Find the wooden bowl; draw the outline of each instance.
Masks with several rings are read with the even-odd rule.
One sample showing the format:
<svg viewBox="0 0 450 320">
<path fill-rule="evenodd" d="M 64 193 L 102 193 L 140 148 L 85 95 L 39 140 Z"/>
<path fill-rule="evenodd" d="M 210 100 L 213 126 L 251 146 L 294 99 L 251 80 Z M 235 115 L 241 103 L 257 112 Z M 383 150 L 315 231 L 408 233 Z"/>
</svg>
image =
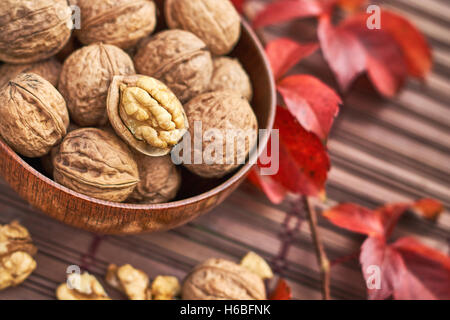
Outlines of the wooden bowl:
<svg viewBox="0 0 450 320">
<path fill-rule="evenodd" d="M 169 229 L 179 226 L 188 222 L 212 209 L 223 201 L 244 180 L 252 165 L 249 161 L 235 172 L 221 179 L 202 179 L 182 168 L 183 183 L 180 191 L 175 201 L 169 203 L 149 205 L 139 205 L 115 203 L 98 200 L 71 190 L 55 182 L 43 174 L 39 159 L 25 159 L 15 153 L 4 141 L 0 139 L 0 174 L 11 186 L 17 193 L 35 207 L 52 217 L 66 224 L 98 233 L 107 234 L 134 234 L 144 232 L 160 231 Z M 257 116 L 260 129 L 271 129 L 273 125 L 276 102 L 275 88 L 269 64 L 264 55 L 264 51 L 257 38 L 247 23 L 243 21 L 241 39 L 231 55 L 238 58 L 249 74 L 254 88 L 254 95 L 252 106 Z M 265 136 L 260 137 L 259 145 L 266 145 L 269 135 L 267 131 Z M 254 152 L 252 156 L 256 157 L 258 153 Z"/>
</svg>

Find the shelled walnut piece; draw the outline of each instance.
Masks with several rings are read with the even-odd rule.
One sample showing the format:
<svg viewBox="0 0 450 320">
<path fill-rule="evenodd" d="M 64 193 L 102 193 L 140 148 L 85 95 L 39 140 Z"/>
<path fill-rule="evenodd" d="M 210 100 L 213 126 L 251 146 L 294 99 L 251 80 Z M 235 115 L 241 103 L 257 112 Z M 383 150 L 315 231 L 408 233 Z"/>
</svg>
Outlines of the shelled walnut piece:
<svg viewBox="0 0 450 320">
<path fill-rule="evenodd" d="M 165 0 L 165 13 L 167 23 L 171 29 L 183 29 L 191 32 L 195 34 L 207 44 L 212 53 L 216 55 L 223 55 L 229 53 L 233 48 L 239 39 L 241 30 L 240 17 L 233 5 L 229 0 Z"/>
<path fill-rule="evenodd" d="M 273 278 L 273 273 L 270 267 L 264 259 L 255 253 L 254 252 L 250 252 L 246 254 L 246 255 L 241 261 L 240 265 L 250 271 L 257 275 L 262 279 L 269 279 Z"/>
<path fill-rule="evenodd" d="M 152 284 L 152 292 L 154 300 L 171 300 L 180 294 L 181 288 L 179 282 L 177 278 L 172 276 L 157 276 L 154 280 Z"/>
<path fill-rule="evenodd" d="M 0 291 L 11 286 L 16 286 L 23 282 L 36 268 L 36 263 L 32 256 L 36 254 L 37 250 L 33 244 L 29 233 L 27 229 L 20 225 L 16 220 L 7 225 L 0 225 Z"/>
<path fill-rule="evenodd" d="M 222 259 L 209 259 L 195 268 L 187 277 L 184 282 L 182 290 L 182 298 L 185 300 L 250 300 L 266 300 L 266 295 L 265 287 L 261 278 L 257 275 L 251 272 L 245 268 L 230 261 Z"/>
<path fill-rule="evenodd" d="M 107 101 L 107 107 L 108 115 L 111 124 L 117 134 L 132 147 L 138 151 L 150 156 L 160 156 L 168 154 L 174 145 L 178 143 L 188 128 L 188 123 L 183 106 L 171 90 L 161 82 L 153 78 L 139 75 L 133 76 L 115 76 L 109 89 Z"/>
<path fill-rule="evenodd" d="M 110 264 L 108 268 L 106 276 L 106 282 L 114 288 L 124 293 L 132 300 L 151 300 L 152 296 L 151 290 L 149 286 L 149 278 L 146 273 L 141 270 L 136 269 L 128 264 L 119 267 L 114 264 Z"/>
<path fill-rule="evenodd" d="M 107 294 L 104 290 L 102 286 L 95 277 L 86 272 L 80 275 L 74 273 L 69 275 L 68 278 L 67 283 L 64 283 L 59 286 L 56 291 L 56 296 L 58 300 L 111 300 Z"/>
</svg>

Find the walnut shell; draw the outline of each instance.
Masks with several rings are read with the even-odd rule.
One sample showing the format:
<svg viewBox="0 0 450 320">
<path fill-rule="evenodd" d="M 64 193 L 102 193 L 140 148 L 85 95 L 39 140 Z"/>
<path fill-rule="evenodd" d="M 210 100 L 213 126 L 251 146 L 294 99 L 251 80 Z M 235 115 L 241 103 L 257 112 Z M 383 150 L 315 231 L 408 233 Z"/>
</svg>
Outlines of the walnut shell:
<svg viewBox="0 0 450 320">
<path fill-rule="evenodd" d="M 125 144 L 117 137 L 113 134 L 106 131 L 94 128 L 83 128 L 71 132 L 67 135 L 61 144 L 57 153 L 53 160 L 55 181 L 77 192 L 94 197 L 98 199 L 116 202 L 122 202 L 130 195 L 139 181 L 139 175 L 137 165 L 131 152 Z"/>
<path fill-rule="evenodd" d="M 206 48 L 205 43 L 192 33 L 180 30 L 170 30 L 159 33 L 142 44 L 134 58 L 135 65 L 137 69 L 138 73 L 157 78 L 163 82 L 174 92 L 181 102 L 185 102 L 206 90 L 211 79 L 213 68 L 212 60 L 210 52 Z"/>
<path fill-rule="evenodd" d="M 192 32 L 205 42 L 213 54 L 218 55 L 224 55 L 229 53 L 233 48 L 240 38 L 241 28 L 240 17 L 233 5 L 229 0 L 166 0 L 165 5 L 165 13 L 167 24 L 172 29 L 183 29 Z"/>
<path fill-rule="evenodd" d="M 81 16 L 82 22 L 81 29 L 75 32 L 79 40 L 85 44 L 91 44 L 97 42 L 102 42 L 114 45 L 124 49 L 132 47 L 141 39 L 147 36 L 153 32 L 156 26 L 156 8 L 153 1 L 145 0 L 103 0 L 99 1 L 85 0 L 79 0 L 78 5 L 81 10 Z"/>
<path fill-rule="evenodd" d="M 213 75 L 210 83 L 209 90 L 213 91 L 226 90 L 226 89 L 235 91 L 243 96 L 250 101 L 253 94 L 252 85 L 248 75 L 241 65 L 237 59 L 233 59 L 228 57 L 218 57 L 213 60 L 214 68 Z"/>
<path fill-rule="evenodd" d="M 50 82 L 53 86 L 57 87 L 60 73 L 61 71 L 61 65 L 56 59 L 53 58 L 42 61 L 33 63 L 25 64 L 4 64 L 0 66 L 0 88 L 10 80 L 14 78 L 21 73 L 33 73 L 38 75 Z"/>
<path fill-rule="evenodd" d="M 265 300 L 266 296 L 265 287 L 262 279 L 255 274 L 238 265 L 233 262 L 222 259 L 209 259 L 195 268 L 187 277 L 184 282 L 182 289 L 182 296 L 183 300 Z"/>
<path fill-rule="evenodd" d="M 106 112 L 106 99 L 109 86 L 114 75 L 125 75 L 134 74 L 135 72 L 132 60 L 124 51 L 115 46 L 98 43 L 84 47 L 74 52 L 65 62 L 62 69 L 59 84 L 59 89 L 61 93 L 66 99 L 71 118 L 75 123 L 81 126 L 101 126 L 107 123 L 108 119 Z"/>
<path fill-rule="evenodd" d="M 65 101 L 59 92 L 46 80 L 35 74 L 29 73 L 25 73 L 17 76 L 0 89 L 0 134 L 7 143 L 17 152 L 28 157 L 39 157 L 48 153 L 53 146 L 59 143 L 66 134 L 69 123 L 69 117 Z"/>
<path fill-rule="evenodd" d="M 115 76 L 109 89 L 107 101 L 107 109 L 110 122 L 116 133 L 133 148 L 141 153 L 151 156 L 162 156 L 168 154 L 171 150 L 179 141 L 187 131 L 188 123 L 185 112 L 181 103 L 170 89 L 160 81 L 150 77 L 139 75 L 131 76 Z"/>
<path fill-rule="evenodd" d="M 190 163 L 184 162 L 184 165 L 192 172 L 202 177 L 209 178 L 214 178 L 221 177 L 229 173 L 244 163 L 247 156 L 255 145 L 257 140 L 257 132 L 258 126 L 256 117 L 252 109 L 247 100 L 240 95 L 233 91 L 225 90 L 201 94 L 184 106 L 189 122 L 189 131 L 191 139 L 191 156 Z M 210 139 L 206 139 L 208 132 L 213 132 L 213 137 Z M 202 159 L 200 164 L 193 163 L 195 159 Z M 203 143 L 195 143 L 195 141 L 203 138 Z"/>
<path fill-rule="evenodd" d="M 0 60 L 10 63 L 30 63 L 49 58 L 54 55 L 63 47 L 70 37 L 72 28 L 71 11 L 66 0 L 1 0 L 0 5 Z"/>
<path fill-rule="evenodd" d="M 135 157 L 139 169 L 140 181 L 131 195 L 128 200 L 131 202 L 145 204 L 165 203 L 175 198 L 181 184 L 181 175 L 179 171 L 172 161 L 170 156 L 168 155 L 160 157 L 151 157 L 141 154 L 136 154 Z"/>
</svg>

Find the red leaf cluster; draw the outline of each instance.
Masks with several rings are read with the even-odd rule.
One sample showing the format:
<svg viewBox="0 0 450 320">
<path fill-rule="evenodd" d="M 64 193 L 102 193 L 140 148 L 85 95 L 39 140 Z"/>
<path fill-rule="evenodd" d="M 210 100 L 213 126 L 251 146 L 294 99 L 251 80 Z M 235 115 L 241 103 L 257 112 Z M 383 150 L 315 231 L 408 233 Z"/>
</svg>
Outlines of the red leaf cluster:
<svg viewBox="0 0 450 320">
<path fill-rule="evenodd" d="M 322 214 L 334 224 L 351 231 L 367 235 L 368 237 L 361 247 L 360 260 L 364 277 L 368 285 L 368 295 L 370 299 L 386 299 L 392 297 L 396 299 L 450 299 L 450 257 L 428 247 L 409 237 L 399 239 L 393 243 L 387 242 L 401 215 L 410 208 L 436 216 L 442 209 L 442 205 L 437 201 L 430 199 L 423 199 L 411 204 L 405 203 L 386 205 L 375 210 L 371 210 L 354 204 L 341 204 L 326 211 Z M 376 286 L 376 280 L 372 275 L 372 266 L 378 267 L 381 272 L 379 286 Z"/>
<path fill-rule="evenodd" d="M 364 0 L 276 0 L 265 7 L 256 17 L 253 22 L 255 28 L 299 18 L 314 17 L 319 17 L 318 37 L 323 54 L 335 75 L 342 90 L 347 90 L 355 79 L 360 75 L 365 72 L 379 92 L 385 96 L 390 97 L 396 94 L 403 85 L 408 76 L 423 79 L 430 70 L 432 63 L 431 51 L 423 35 L 407 20 L 399 15 L 386 10 L 381 10 L 379 20 L 381 24 L 380 29 L 369 29 L 368 22 L 372 20 L 374 13 L 356 12 L 368 1 Z M 347 11 L 354 13 L 335 26 L 331 22 L 332 11 L 337 5 Z"/>
</svg>

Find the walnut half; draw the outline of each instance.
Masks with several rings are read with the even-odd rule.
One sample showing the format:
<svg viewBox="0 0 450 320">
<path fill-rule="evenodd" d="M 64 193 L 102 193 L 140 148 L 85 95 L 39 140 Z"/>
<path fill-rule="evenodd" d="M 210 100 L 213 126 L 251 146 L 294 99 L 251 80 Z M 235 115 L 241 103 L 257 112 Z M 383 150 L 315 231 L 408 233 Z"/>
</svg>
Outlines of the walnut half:
<svg viewBox="0 0 450 320">
<path fill-rule="evenodd" d="M 152 297 L 151 290 L 149 287 L 149 278 L 146 273 L 141 270 L 136 269 L 129 264 L 124 265 L 119 267 L 114 264 L 110 264 L 108 268 L 106 276 L 106 282 L 114 288 L 124 293 L 132 300 L 151 300 Z"/>
<path fill-rule="evenodd" d="M 187 130 L 188 124 L 185 112 L 181 103 L 168 87 L 161 82 L 151 77 L 137 75 L 135 76 L 115 76 L 111 84 L 108 95 L 107 104 L 108 115 L 111 123 L 117 134 L 131 146 L 140 152 L 150 156 L 159 156 L 168 154 L 173 146 L 177 144 Z"/>
<path fill-rule="evenodd" d="M 36 263 L 32 256 L 36 253 L 37 249 L 31 242 L 31 238 L 26 228 L 20 225 L 16 220 L 7 225 L 0 225 L 0 290 L 4 289 L 11 286 L 15 286 L 23 282 L 36 268 Z"/>
<path fill-rule="evenodd" d="M 111 300 L 107 294 L 104 290 L 102 286 L 95 277 L 86 272 L 82 274 L 69 274 L 67 283 L 64 283 L 59 286 L 56 291 L 56 295 L 58 300 Z"/>
</svg>

